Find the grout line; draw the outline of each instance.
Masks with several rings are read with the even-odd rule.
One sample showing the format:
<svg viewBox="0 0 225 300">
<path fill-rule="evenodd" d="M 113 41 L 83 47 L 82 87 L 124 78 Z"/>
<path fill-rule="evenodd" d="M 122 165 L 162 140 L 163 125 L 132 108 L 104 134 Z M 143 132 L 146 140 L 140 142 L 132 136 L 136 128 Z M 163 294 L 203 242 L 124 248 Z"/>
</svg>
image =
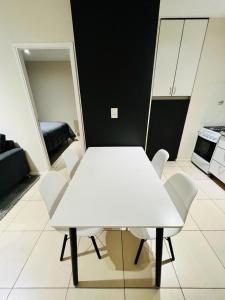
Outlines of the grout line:
<svg viewBox="0 0 225 300">
<path fill-rule="evenodd" d="M 218 260 L 221 264 L 224 269 L 225 269 L 225 267 L 223 263 L 218 255 L 213 247 L 208 240 L 204 234 L 204 231 L 201 231 L 202 234 L 207 243 L 216 256 Z"/>
<path fill-rule="evenodd" d="M 225 214 L 224 210 L 214 201 L 225 201 L 225 199 L 212 199 L 213 203 L 217 206 L 217 209 L 218 207 L 220 211 L 224 214 Z"/>
<path fill-rule="evenodd" d="M 125 284 L 125 280 L 124 265 L 124 255 L 123 240 L 123 231 L 120 231 L 121 239 L 121 244 L 122 256 L 123 270 L 123 274 L 124 288 L 124 300 L 126 300 Z"/>
<path fill-rule="evenodd" d="M 7 229 L 19 214 L 21 210 L 25 208 L 27 205 L 26 203 L 24 206 L 20 208 L 14 217 L 2 231 L 7 231 Z M 4 220 L 4 218 L 8 215 L 6 214 L 3 218 L 2 220 Z M 24 203 L 28 201 L 23 201 Z M 18 200 L 17 204 L 19 202 Z M 13 206 L 12 210 L 14 208 Z"/>
<path fill-rule="evenodd" d="M 197 226 L 198 230 L 195 231 L 201 231 L 201 230 L 197 222 L 194 218 L 190 212 L 189 213 L 189 214 L 191 217 L 196 226 Z"/>
<path fill-rule="evenodd" d="M 45 231 L 44 230 L 45 226 L 44 226 L 42 230 L 40 230 L 40 234 L 37 239 L 33 246 L 29 255 L 28 256 L 28 257 L 25 262 L 15 281 L 9 294 L 7 297 L 7 300 L 8 298 L 15 286 L 15 285 L 19 278 L 22 272 L 25 267 L 25 266 L 32 254 L 34 250 L 42 235 Z M 47 221 L 45 225 L 47 224 L 49 222 Z"/>
<path fill-rule="evenodd" d="M 184 294 L 183 294 L 181 285 L 178 275 L 176 271 L 175 265 L 174 264 L 172 260 L 171 264 L 172 262 L 172 266 L 174 270 L 178 283 L 180 288 L 179 288 L 181 291 L 184 297 Z M 170 258 L 170 252 L 167 245 L 166 241 L 164 241 L 165 243 L 164 244 L 167 251 L 167 253 L 169 256 Z M 185 297 L 184 298 L 185 300 Z"/>
<path fill-rule="evenodd" d="M 66 288 L 65 300 L 67 299 L 68 292 L 70 287 L 70 284 L 72 276 L 72 271 L 68 282 L 67 290 Z"/>
<path fill-rule="evenodd" d="M 34 244 L 34 245 L 31 250 L 29 255 L 28 256 L 28 257 L 25 261 L 25 262 L 18 275 L 17 278 L 16 278 L 14 283 L 9 294 L 8 295 L 6 299 L 8 299 L 8 298 L 15 286 L 15 285 L 19 278 L 27 262 L 31 256 L 33 252 L 33 251 L 37 244 L 40 239 L 41 235 L 42 235 L 43 231 L 40 231 L 40 234 L 37 239 L 35 243 Z"/>
</svg>

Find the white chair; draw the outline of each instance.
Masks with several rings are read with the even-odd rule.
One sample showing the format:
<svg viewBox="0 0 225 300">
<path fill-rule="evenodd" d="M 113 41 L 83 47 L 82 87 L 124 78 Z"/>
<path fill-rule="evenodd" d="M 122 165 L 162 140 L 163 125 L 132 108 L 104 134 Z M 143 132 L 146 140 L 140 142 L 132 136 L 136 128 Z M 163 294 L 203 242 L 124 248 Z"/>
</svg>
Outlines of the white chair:
<svg viewBox="0 0 225 300">
<path fill-rule="evenodd" d="M 166 150 L 162 149 L 161 149 L 157 151 L 153 158 L 151 162 L 155 170 L 159 177 L 160 178 L 161 178 L 163 170 L 165 166 L 165 165 L 169 158 L 169 154 Z"/>
<path fill-rule="evenodd" d="M 183 173 L 177 173 L 169 178 L 164 185 L 166 189 L 178 212 L 185 223 L 189 209 L 198 191 L 197 187 L 191 178 L 187 175 Z M 153 228 L 129 228 L 129 231 L 135 236 L 141 239 L 140 243 L 134 263 L 137 264 L 144 242 L 147 240 L 156 239 L 156 230 Z M 183 228 L 164 228 L 164 237 L 168 242 L 171 254 L 172 260 L 175 260 L 171 239 L 171 237 L 179 233 Z"/>
<path fill-rule="evenodd" d="M 80 159 L 79 158 L 74 148 L 70 147 L 69 147 L 62 153 L 62 157 L 65 163 L 70 180 L 73 176 L 75 172 L 78 165 Z"/>
<path fill-rule="evenodd" d="M 47 208 L 50 218 L 51 218 L 55 211 L 68 185 L 68 184 L 65 178 L 57 172 L 55 171 L 50 171 L 50 172 L 43 176 L 43 177 L 39 185 L 39 191 L 42 196 Z M 100 228 L 85 228 L 83 229 L 77 229 L 77 235 L 81 237 L 90 237 L 91 239 L 96 252 L 99 259 L 101 259 L 101 256 L 94 237 L 95 236 L 101 232 L 103 230 Z M 65 231 L 59 231 L 64 233 L 64 238 L 60 257 L 60 261 L 64 260 L 63 259 L 66 243 L 69 238 L 68 235 L 68 231 L 64 232 Z"/>
</svg>

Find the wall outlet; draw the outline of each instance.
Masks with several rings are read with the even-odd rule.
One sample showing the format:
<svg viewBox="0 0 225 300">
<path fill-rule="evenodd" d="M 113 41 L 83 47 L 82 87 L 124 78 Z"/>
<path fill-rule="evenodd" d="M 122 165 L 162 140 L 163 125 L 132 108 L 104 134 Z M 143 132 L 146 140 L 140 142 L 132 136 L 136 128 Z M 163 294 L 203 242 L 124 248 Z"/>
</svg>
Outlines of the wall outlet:
<svg viewBox="0 0 225 300">
<path fill-rule="evenodd" d="M 113 119 L 118 118 L 118 108 L 111 108 L 111 118 Z"/>
</svg>

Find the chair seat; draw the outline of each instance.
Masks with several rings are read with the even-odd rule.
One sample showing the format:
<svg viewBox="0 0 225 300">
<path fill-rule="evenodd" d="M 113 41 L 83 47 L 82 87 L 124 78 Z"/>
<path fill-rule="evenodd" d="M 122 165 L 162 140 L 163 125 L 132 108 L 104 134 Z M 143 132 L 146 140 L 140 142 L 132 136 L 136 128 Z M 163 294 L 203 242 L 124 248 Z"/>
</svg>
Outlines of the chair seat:
<svg viewBox="0 0 225 300">
<path fill-rule="evenodd" d="M 132 234 L 138 238 L 147 240 L 151 239 L 156 239 L 156 229 L 154 228 L 129 228 L 129 230 Z M 177 234 L 182 229 L 178 228 L 165 228 L 164 231 L 164 238 L 171 237 Z"/>
</svg>

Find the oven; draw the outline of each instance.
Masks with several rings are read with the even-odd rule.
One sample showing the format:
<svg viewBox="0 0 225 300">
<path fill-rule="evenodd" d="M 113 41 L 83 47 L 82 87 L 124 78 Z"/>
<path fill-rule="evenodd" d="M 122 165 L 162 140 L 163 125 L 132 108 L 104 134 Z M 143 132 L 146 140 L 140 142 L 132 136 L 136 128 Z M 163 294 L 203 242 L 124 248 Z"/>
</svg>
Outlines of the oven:
<svg viewBox="0 0 225 300">
<path fill-rule="evenodd" d="M 218 139 L 219 141 L 220 134 L 211 130 L 204 128 L 202 128 L 199 132 L 194 150 L 191 161 L 206 173 L 209 174 L 209 167 Z"/>
</svg>

